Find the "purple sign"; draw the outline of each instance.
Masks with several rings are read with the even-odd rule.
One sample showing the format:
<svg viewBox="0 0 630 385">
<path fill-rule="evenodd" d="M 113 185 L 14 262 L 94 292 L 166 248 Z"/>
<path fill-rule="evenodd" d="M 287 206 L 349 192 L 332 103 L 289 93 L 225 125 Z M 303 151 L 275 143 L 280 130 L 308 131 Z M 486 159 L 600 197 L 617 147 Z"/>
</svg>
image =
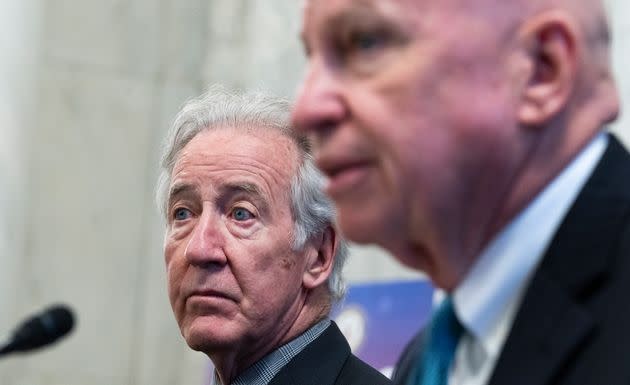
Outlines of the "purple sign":
<svg viewBox="0 0 630 385">
<path fill-rule="evenodd" d="M 335 309 L 332 316 L 348 340 L 354 354 L 389 377 L 398 358 L 405 346 L 430 317 L 433 300 L 434 289 L 428 280 L 416 280 L 354 285 L 350 285 L 346 298 L 339 308 Z"/>
</svg>

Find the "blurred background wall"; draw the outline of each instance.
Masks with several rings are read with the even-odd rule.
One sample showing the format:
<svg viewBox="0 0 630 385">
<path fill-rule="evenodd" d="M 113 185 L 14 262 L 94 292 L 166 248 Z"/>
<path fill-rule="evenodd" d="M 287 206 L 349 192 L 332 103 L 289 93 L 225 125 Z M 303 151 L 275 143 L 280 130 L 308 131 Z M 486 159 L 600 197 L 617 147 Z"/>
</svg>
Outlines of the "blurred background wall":
<svg viewBox="0 0 630 385">
<path fill-rule="evenodd" d="M 206 356 L 189 351 L 180 336 L 167 300 L 161 248 L 163 227 L 154 207 L 153 192 L 161 141 L 176 111 L 186 99 L 201 93 L 207 84 L 217 82 L 241 88 L 264 88 L 291 97 L 301 76 L 303 61 L 298 38 L 300 0 L 0 0 L 0 231 L 0 336 L 6 337 L 15 324 L 25 316 L 53 302 L 64 301 L 76 308 L 80 324 L 72 337 L 55 347 L 29 356 L 17 356 L 0 361 L 0 385 L 143 385 L 204 384 L 208 376 Z M 630 2 L 611 0 L 609 4 L 615 38 L 614 64 L 626 110 L 630 107 Z M 350 282 L 416 278 L 375 248 L 356 247 L 346 272 Z M 624 116 L 612 129 L 630 144 L 630 119 Z"/>
</svg>

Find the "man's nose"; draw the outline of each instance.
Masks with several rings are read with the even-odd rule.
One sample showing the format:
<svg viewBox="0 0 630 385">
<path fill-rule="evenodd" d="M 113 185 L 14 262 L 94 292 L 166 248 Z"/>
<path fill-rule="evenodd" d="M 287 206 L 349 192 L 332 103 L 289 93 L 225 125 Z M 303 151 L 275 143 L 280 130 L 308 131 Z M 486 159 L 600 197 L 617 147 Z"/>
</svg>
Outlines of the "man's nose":
<svg viewBox="0 0 630 385">
<path fill-rule="evenodd" d="M 317 136 L 325 134 L 325 132 L 335 128 L 343 119 L 346 113 L 341 81 L 323 60 L 315 58 L 311 58 L 308 64 L 303 82 L 298 92 L 292 115 L 292 123 L 296 130 L 303 133 L 313 133 Z"/>
<path fill-rule="evenodd" d="M 204 210 L 191 234 L 185 252 L 185 256 L 190 264 L 201 266 L 214 264 L 217 265 L 225 265 L 227 262 L 227 257 L 224 251 L 225 243 L 225 237 L 221 231 L 220 222 L 220 217 L 218 214 L 209 212 Z"/>
</svg>

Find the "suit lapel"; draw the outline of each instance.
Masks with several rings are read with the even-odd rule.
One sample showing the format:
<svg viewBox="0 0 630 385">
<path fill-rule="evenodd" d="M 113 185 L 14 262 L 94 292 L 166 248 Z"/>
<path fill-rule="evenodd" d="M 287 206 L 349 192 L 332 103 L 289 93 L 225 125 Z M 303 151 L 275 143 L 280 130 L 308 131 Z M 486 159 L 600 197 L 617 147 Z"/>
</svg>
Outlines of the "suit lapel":
<svg viewBox="0 0 630 385">
<path fill-rule="evenodd" d="M 538 274 L 532 282 L 527 294 L 529 298 L 523 303 L 490 381 L 489 385 L 540 385 L 547 384 L 566 359 L 588 336 L 593 331 L 594 325 L 589 314 L 573 302 L 554 281 L 543 274 Z"/>
<path fill-rule="evenodd" d="M 543 385 L 555 383 L 554 378 L 561 375 L 563 366 L 586 345 L 590 336 L 597 328 L 596 320 L 584 304 L 606 281 L 606 275 L 611 263 L 611 258 L 619 237 L 619 229 L 629 212 L 630 178 L 630 161 L 627 153 L 613 136 L 612 136 L 605 154 L 561 225 L 529 286 L 491 378 L 489 385 Z"/>
</svg>

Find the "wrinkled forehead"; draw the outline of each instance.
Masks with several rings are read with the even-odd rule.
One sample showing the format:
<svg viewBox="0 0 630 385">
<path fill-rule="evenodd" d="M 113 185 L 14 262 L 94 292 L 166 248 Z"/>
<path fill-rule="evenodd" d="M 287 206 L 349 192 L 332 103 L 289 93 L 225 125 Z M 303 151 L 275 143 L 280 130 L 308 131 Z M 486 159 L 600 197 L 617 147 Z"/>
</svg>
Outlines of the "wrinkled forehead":
<svg viewBox="0 0 630 385">
<path fill-rule="evenodd" d="M 248 162 L 257 163 L 284 171 L 289 172 L 294 170 L 300 159 L 297 145 L 291 136 L 275 128 L 260 128 L 247 125 L 224 125 L 201 131 L 191 138 L 178 154 L 175 161 L 174 172 L 190 163 L 206 160 L 210 163 L 225 162 L 229 164 L 228 159 L 238 159 Z"/>
<path fill-rule="evenodd" d="M 291 138 L 276 130 L 249 130 L 244 127 L 221 127 L 211 130 L 203 131 L 194 136 L 182 150 L 175 163 L 171 175 L 171 190 L 176 186 L 182 184 L 186 186 L 191 183 L 211 183 L 219 186 L 221 182 L 231 186 L 239 186 L 236 190 L 253 192 L 270 197 L 285 196 L 298 167 L 299 160 L 297 148 Z M 258 186 L 255 190 L 246 186 Z"/>
</svg>

